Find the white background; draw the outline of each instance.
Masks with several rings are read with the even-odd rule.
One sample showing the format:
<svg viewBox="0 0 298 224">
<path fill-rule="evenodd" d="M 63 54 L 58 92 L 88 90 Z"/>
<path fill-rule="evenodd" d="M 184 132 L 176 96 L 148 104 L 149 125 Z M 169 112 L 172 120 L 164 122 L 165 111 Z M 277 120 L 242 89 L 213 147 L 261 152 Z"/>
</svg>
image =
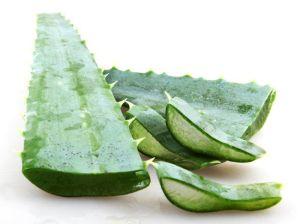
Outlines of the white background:
<svg viewBox="0 0 298 224">
<path fill-rule="evenodd" d="M 119 1 L 57 0 L 5 0 L 0 0 L 0 151 L 0 224 L 47 224 L 105 223 L 109 224 L 190 223 L 238 223 L 244 224 L 253 223 L 298 223 L 298 188 L 297 109 L 298 85 L 297 81 L 298 69 L 298 8 L 297 1 L 253 0 L 247 1 L 235 0 L 155 1 L 137 1 L 123 0 Z M 31 184 L 21 175 L 21 161 L 17 154 L 22 150 L 23 141 L 21 133 L 24 127 L 25 100 L 27 92 L 35 33 L 36 14 L 42 12 L 62 12 L 78 28 L 82 38 L 86 40 L 90 51 L 94 53 L 99 66 L 106 69 L 116 64 L 119 68 L 145 72 L 150 69 L 175 75 L 191 74 L 211 79 L 222 77 L 230 81 L 245 82 L 254 80 L 261 84 L 269 84 L 277 90 L 278 95 L 269 117 L 264 127 L 252 140 L 267 150 L 267 155 L 259 160 L 248 164 L 226 163 L 222 165 L 202 170 L 197 172 L 216 181 L 230 184 L 270 181 L 278 181 L 283 183 L 283 199 L 280 204 L 268 210 L 252 212 L 239 212 L 235 211 L 200 214 L 186 212 L 175 207 L 168 202 L 161 191 L 155 175 L 152 171 L 152 183 L 148 188 L 133 194 L 119 197 L 97 198 L 66 198 L 54 196 L 43 192 Z"/>
</svg>

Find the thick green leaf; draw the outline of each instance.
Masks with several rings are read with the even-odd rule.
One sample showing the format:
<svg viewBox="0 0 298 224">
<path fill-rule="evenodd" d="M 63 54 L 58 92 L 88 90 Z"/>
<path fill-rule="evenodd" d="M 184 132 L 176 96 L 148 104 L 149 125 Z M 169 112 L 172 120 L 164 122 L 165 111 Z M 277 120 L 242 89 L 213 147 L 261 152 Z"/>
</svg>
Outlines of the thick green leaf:
<svg viewBox="0 0 298 224">
<path fill-rule="evenodd" d="M 265 151 L 252 143 L 240 138 L 231 135 L 224 132 L 213 124 L 208 116 L 204 112 L 200 112 L 191 107 L 187 102 L 177 97 L 169 100 L 166 110 L 166 118 L 167 126 L 177 141 L 186 147 L 194 151 L 195 152 L 211 156 L 215 158 L 239 162 L 249 162 L 254 160 L 263 155 Z"/>
<path fill-rule="evenodd" d="M 137 145 L 130 135 L 129 128 L 121 113 L 119 104 L 115 100 L 112 94 L 110 85 L 106 83 L 105 79 L 88 50 L 73 27 L 60 14 L 40 14 L 38 19 L 36 47 L 29 91 L 29 96 L 27 100 L 27 118 L 24 148 L 22 155 L 24 175 L 34 184 L 47 192 L 64 196 L 87 196 L 120 195 L 136 191 L 146 187 L 151 181 L 137 150 Z"/>
<path fill-rule="evenodd" d="M 217 164 L 222 162 L 211 157 L 200 155 L 191 151 L 180 144 L 173 138 L 166 125 L 165 119 L 159 114 L 151 108 L 144 106 L 137 106 L 135 105 L 130 107 L 130 109 L 128 112 L 128 117 L 135 118 L 130 125 L 130 130 L 133 137 L 137 139 L 145 138 L 138 146 L 139 151 L 146 155 L 159 158 L 159 159 L 171 162 L 186 168 L 189 169 L 196 169 Z"/>
<path fill-rule="evenodd" d="M 245 185 L 224 185 L 206 179 L 189 171 L 172 164 L 164 162 L 158 162 L 153 164 L 157 172 L 162 189 L 167 198 L 176 206 L 188 211 L 197 212 L 209 212 L 223 210 L 258 210 L 268 208 L 278 203 L 281 199 L 280 192 L 281 184 L 272 182 L 266 183 L 261 183 Z"/>
<path fill-rule="evenodd" d="M 106 80 L 110 83 L 118 81 L 112 91 L 117 100 L 122 100 L 126 98 L 131 102 L 137 105 L 148 106 L 157 111 L 164 116 L 167 102 L 167 99 L 164 93 L 166 90 L 172 97 L 179 97 L 191 104 L 191 106 L 206 113 L 212 120 L 212 122 L 216 127 L 233 136 L 248 139 L 262 127 L 268 115 L 275 97 L 275 91 L 268 86 L 260 86 L 254 83 L 241 84 L 228 82 L 221 79 L 217 80 L 207 80 L 200 78 L 195 79 L 188 76 L 180 77 L 174 77 L 163 74 L 156 74 L 152 72 L 143 73 L 139 73 L 128 71 L 121 71 L 115 68 L 110 69 L 103 72 L 108 75 Z"/>
</svg>

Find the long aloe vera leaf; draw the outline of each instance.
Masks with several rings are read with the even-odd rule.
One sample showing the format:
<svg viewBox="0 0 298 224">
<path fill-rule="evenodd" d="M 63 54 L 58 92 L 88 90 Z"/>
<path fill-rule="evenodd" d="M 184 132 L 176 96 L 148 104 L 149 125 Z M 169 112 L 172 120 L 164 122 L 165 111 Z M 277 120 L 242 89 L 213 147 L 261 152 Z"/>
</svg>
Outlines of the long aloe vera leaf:
<svg viewBox="0 0 298 224">
<path fill-rule="evenodd" d="M 128 118 L 132 119 L 129 127 L 132 135 L 134 139 L 139 139 L 144 138 L 138 146 L 138 150 L 144 154 L 153 157 L 163 160 L 171 162 L 188 169 L 196 169 L 217 164 L 222 162 L 211 157 L 200 155 L 191 151 L 180 144 L 173 138 L 166 125 L 166 121 L 162 116 L 152 109 L 146 106 L 141 106 L 131 105 L 129 111 L 127 112 Z"/>
<path fill-rule="evenodd" d="M 278 203 L 281 199 L 280 192 L 281 184 L 272 182 L 243 185 L 224 185 L 206 179 L 189 171 L 170 163 L 160 161 L 154 164 L 163 191 L 168 200 L 176 206 L 182 209 L 194 212 L 208 212 L 224 210 L 249 210 L 247 211 L 258 210 L 268 208 Z"/>
<path fill-rule="evenodd" d="M 215 157 L 215 158 L 239 162 L 250 162 L 262 156 L 265 152 L 264 150 L 252 143 L 243 139 L 228 134 L 223 131 L 210 122 L 210 118 L 205 114 L 194 109 L 187 102 L 175 96 L 174 98 L 170 99 L 166 109 L 166 118 L 167 126 L 177 141 L 186 147 L 194 151 L 195 152 Z"/>
<path fill-rule="evenodd" d="M 29 96 L 27 100 L 27 117 L 24 147 L 22 154 L 23 168 L 23 174 L 36 186 L 50 193 L 63 196 L 105 196 L 127 194 L 141 189 L 149 185 L 150 179 L 137 150 L 137 143 L 130 134 L 129 128 L 121 113 L 120 106 L 115 100 L 111 91 L 111 85 L 107 84 L 102 73 L 98 68 L 91 55 L 70 23 L 59 14 L 40 14 L 38 18 L 36 47 L 34 55 L 34 62 L 32 68 L 32 77 L 29 89 Z"/>
<path fill-rule="evenodd" d="M 230 135 L 243 138 L 248 139 L 262 127 L 269 113 L 275 97 L 275 92 L 270 86 L 260 86 L 255 83 L 242 84 L 227 82 L 221 79 L 217 80 L 207 80 L 200 78 L 193 78 L 188 76 L 178 77 L 173 77 L 166 74 L 157 74 L 153 72 L 141 73 L 127 71 L 123 71 L 113 68 L 103 72 L 108 75 L 106 80 L 110 83 L 118 81 L 112 91 L 117 100 L 122 100 L 126 98 L 131 102 L 137 105 L 146 105 L 157 111 L 164 117 L 167 100 L 163 92 L 166 91 L 172 96 L 176 96 L 181 98 L 189 103 L 196 109 L 204 111 L 211 118 L 214 125 Z"/>
</svg>

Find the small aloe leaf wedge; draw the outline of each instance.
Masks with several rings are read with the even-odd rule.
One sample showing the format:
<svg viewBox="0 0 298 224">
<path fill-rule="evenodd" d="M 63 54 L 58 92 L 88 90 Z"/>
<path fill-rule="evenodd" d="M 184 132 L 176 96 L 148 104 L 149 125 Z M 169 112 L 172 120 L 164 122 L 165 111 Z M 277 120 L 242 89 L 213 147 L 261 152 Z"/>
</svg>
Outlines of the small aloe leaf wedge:
<svg viewBox="0 0 298 224">
<path fill-rule="evenodd" d="M 144 139 L 138 146 L 138 150 L 144 154 L 148 156 L 155 157 L 162 160 L 171 162 L 178 165 L 188 169 L 198 169 L 200 168 L 218 164 L 223 162 L 208 156 L 200 155 L 189 150 L 180 144 L 173 138 L 166 125 L 165 119 L 162 116 L 152 109 L 146 106 L 142 106 L 130 105 L 130 109 L 127 113 L 127 117 L 131 119 L 130 126 L 130 130 L 132 135 L 134 139 Z"/>
<path fill-rule="evenodd" d="M 264 209 L 271 207 L 280 202 L 281 198 L 280 192 L 281 184 L 273 182 L 242 185 L 224 185 L 206 179 L 189 171 L 170 163 L 160 161 L 152 163 L 157 173 L 163 192 L 170 202 L 179 208 L 193 212 L 211 212 L 223 210 L 245 210 L 250 211 Z"/>
<path fill-rule="evenodd" d="M 145 73 L 141 73 L 129 71 L 122 71 L 115 68 L 103 72 L 108 75 L 106 80 L 110 83 L 118 81 L 112 91 L 115 97 L 118 101 L 122 100 L 126 98 L 131 102 L 137 105 L 148 106 L 155 110 L 163 116 L 165 115 L 165 110 L 167 103 L 167 99 L 164 93 L 166 91 L 173 96 L 179 97 L 189 103 L 196 109 L 204 111 L 212 120 L 215 126 L 227 133 L 234 136 L 248 139 L 258 131 L 263 125 L 269 113 L 276 94 L 275 90 L 268 86 L 260 86 L 253 82 L 245 84 L 234 83 L 225 81 L 221 79 L 215 80 L 206 80 L 202 78 L 193 78 L 189 76 L 175 77 L 164 74 L 158 74 L 151 71 Z"/>
<path fill-rule="evenodd" d="M 92 56 L 71 24 L 59 14 L 42 14 L 38 16 L 36 47 L 27 102 L 27 117 L 24 146 L 22 154 L 22 173 L 35 185 L 46 192 L 63 196 L 109 196 L 127 194 L 144 188 L 150 184 L 149 176 L 137 150 L 137 146 L 130 133 L 129 128 L 121 113 L 120 106 L 115 100 L 111 90 L 111 86 L 106 82 L 102 73 L 98 68 Z"/>
<path fill-rule="evenodd" d="M 237 162 L 250 162 L 262 156 L 265 152 L 264 150 L 252 143 L 245 140 L 226 133 L 214 125 L 210 120 L 209 116 L 192 108 L 187 102 L 175 96 L 174 98 L 170 99 L 166 109 L 166 120 L 167 126 L 172 134 L 179 143 L 195 152 L 214 157 L 215 158 Z"/>
</svg>

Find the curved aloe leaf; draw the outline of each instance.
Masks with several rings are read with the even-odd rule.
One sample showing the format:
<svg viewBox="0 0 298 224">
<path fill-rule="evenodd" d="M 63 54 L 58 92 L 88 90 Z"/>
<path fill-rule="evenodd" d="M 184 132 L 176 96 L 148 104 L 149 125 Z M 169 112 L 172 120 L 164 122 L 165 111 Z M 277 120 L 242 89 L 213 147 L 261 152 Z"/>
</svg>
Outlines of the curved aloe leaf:
<svg viewBox="0 0 298 224">
<path fill-rule="evenodd" d="M 187 103 L 183 100 L 177 97 L 169 100 L 166 110 L 166 120 L 168 128 L 173 135 L 181 144 L 195 152 L 211 156 L 215 158 L 239 162 L 247 162 L 255 160 L 265 153 L 265 151 L 256 145 L 240 138 L 235 137 L 224 132 L 210 122 L 210 118 L 205 114 L 194 109 Z"/>
<path fill-rule="evenodd" d="M 127 125 L 120 111 L 120 106 L 115 100 L 111 91 L 111 85 L 107 84 L 104 78 L 78 34 L 68 22 L 60 14 L 40 14 L 38 18 L 36 48 L 27 104 L 27 118 L 24 147 L 22 155 L 23 167 L 23 173 L 33 184 L 50 193 L 65 196 L 87 196 L 118 195 L 125 194 L 139 190 L 149 185 L 150 181 L 148 174 L 138 153 L 136 143 L 131 136 Z"/>
<path fill-rule="evenodd" d="M 153 163 L 158 175 L 160 183 L 164 193 L 170 202 L 182 209 L 194 212 L 208 212 L 224 210 L 258 210 L 268 208 L 278 203 L 281 199 L 280 192 L 281 184 L 272 182 L 243 185 L 223 185 L 206 179 L 189 171 L 169 163 L 163 162 Z"/>
<path fill-rule="evenodd" d="M 192 152 L 181 145 L 173 138 L 166 125 L 165 119 L 159 114 L 151 108 L 144 106 L 140 106 L 132 105 L 127 113 L 129 118 L 135 118 L 130 124 L 130 130 L 133 138 L 138 139 L 145 138 L 138 146 L 139 151 L 146 155 L 159 158 L 159 159 L 171 162 L 186 168 L 189 169 L 196 169 L 217 164 L 222 162 L 210 157 L 197 154 Z"/>
<path fill-rule="evenodd" d="M 148 106 L 157 111 L 164 116 L 167 100 L 163 91 L 167 91 L 170 95 L 179 97 L 189 103 L 196 109 L 203 111 L 210 117 L 215 126 L 227 133 L 234 136 L 248 139 L 262 127 L 268 115 L 275 97 L 275 91 L 268 86 L 260 86 L 255 83 L 242 84 L 227 82 L 221 79 L 217 80 L 207 80 L 200 78 L 193 78 L 188 76 L 180 77 L 172 77 L 165 74 L 157 74 L 153 72 L 141 73 L 126 71 L 121 71 L 115 68 L 110 69 L 103 72 L 108 75 L 106 80 L 110 83 L 118 81 L 112 91 L 117 100 L 122 100 L 126 98 L 131 102 L 137 105 Z"/>
</svg>

